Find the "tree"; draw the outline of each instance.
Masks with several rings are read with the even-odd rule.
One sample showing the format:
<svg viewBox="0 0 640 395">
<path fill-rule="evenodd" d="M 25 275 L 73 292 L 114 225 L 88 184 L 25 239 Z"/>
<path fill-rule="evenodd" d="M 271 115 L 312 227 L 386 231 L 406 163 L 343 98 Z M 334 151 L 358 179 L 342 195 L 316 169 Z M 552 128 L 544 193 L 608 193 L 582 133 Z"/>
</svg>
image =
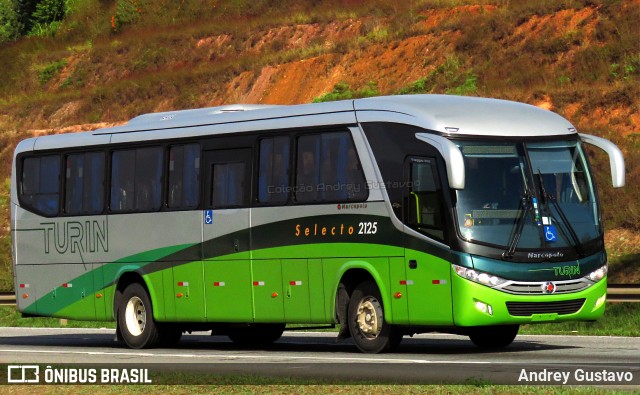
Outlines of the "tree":
<svg viewBox="0 0 640 395">
<path fill-rule="evenodd" d="M 0 0 L 0 44 L 15 40 L 20 36 L 21 30 L 16 4 L 14 0 Z"/>
<path fill-rule="evenodd" d="M 19 30 L 21 35 L 27 34 L 31 30 L 32 26 L 31 18 L 36 9 L 39 0 L 12 0 L 15 4 L 15 8 L 17 15 L 19 26 Z"/>
<path fill-rule="evenodd" d="M 31 16 L 32 26 L 39 25 L 46 25 L 56 21 L 61 21 L 65 15 L 65 0 L 42 0 L 37 3 L 35 10 Z"/>
</svg>

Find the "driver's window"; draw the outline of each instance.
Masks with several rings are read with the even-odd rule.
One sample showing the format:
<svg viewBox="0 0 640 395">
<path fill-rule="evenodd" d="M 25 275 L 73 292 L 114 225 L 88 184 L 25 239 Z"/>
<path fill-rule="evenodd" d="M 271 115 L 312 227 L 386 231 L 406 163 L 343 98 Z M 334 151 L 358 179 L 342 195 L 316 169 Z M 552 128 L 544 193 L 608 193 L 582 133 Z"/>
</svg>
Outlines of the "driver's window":
<svg viewBox="0 0 640 395">
<path fill-rule="evenodd" d="M 444 240 L 444 218 L 442 194 L 436 166 L 433 159 L 419 158 L 411 158 L 409 161 L 409 173 L 410 177 L 409 190 L 407 198 L 408 213 L 406 218 L 408 225 L 421 232 L 440 240 Z"/>
</svg>

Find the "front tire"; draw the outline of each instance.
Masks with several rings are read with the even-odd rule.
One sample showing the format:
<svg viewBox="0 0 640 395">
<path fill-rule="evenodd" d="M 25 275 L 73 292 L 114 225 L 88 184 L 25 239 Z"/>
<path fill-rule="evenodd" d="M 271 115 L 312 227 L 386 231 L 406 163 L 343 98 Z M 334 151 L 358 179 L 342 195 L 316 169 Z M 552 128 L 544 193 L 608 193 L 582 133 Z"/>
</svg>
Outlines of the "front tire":
<svg viewBox="0 0 640 395">
<path fill-rule="evenodd" d="M 470 340 L 477 346 L 484 349 L 498 349 L 507 347 L 513 342 L 519 330 L 519 325 L 502 325 L 500 326 L 486 326 L 473 328 L 472 332 L 469 335 Z"/>
<path fill-rule="evenodd" d="M 385 322 L 384 317 L 384 309 L 380 292 L 376 284 L 372 281 L 364 281 L 358 285 L 352 294 L 349 301 L 348 316 L 348 320 L 349 330 L 357 348 L 364 353 L 377 353 L 390 351 L 398 347 L 402 339 L 402 333 L 398 331 L 395 327 Z"/>
<path fill-rule="evenodd" d="M 152 304 L 147 292 L 143 286 L 137 283 L 134 283 L 127 286 L 121 296 L 118 308 L 118 316 L 117 325 L 123 340 L 128 347 L 135 349 L 150 348 L 156 346 L 160 340 L 160 334 L 156 323 L 153 318 Z"/>
</svg>

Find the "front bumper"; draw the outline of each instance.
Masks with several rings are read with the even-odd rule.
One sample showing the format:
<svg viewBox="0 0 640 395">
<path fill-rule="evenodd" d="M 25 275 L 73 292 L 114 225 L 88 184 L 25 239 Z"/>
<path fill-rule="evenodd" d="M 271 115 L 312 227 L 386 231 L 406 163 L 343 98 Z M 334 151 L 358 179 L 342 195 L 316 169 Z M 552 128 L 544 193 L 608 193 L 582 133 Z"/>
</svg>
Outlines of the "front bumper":
<svg viewBox="0 0 640 395">
<path fill-rule="evenodd" d="M 606 277 L 588 288 L 574 293 L 542 295 L 517 295 L 496 290 L 460 277 L 456 273 L 452 273 L 453 318 L 455 326 L 476 326 L 571 321 L 588 321 L 595 320 L 602 316 L 605 310 L 606 286 Z M 584 302 L 580 303 L 583 298 Z"/>
</svg>

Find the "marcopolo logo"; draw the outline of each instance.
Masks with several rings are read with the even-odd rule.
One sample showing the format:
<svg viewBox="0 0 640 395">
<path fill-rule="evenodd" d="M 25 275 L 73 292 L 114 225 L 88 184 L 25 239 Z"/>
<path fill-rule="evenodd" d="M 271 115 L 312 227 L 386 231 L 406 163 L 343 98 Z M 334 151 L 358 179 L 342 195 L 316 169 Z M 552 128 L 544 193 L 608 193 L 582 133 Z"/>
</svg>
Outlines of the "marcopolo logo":
<svg viewBox="0 0 640 395">
<path fill-rule="evenodd" d="M 548 282 L 542 286 L 542 289 L 544 293 L 550 294 L 555 293 L 556 289 L 556 285 L 552 282 Z"/>
</svg>

